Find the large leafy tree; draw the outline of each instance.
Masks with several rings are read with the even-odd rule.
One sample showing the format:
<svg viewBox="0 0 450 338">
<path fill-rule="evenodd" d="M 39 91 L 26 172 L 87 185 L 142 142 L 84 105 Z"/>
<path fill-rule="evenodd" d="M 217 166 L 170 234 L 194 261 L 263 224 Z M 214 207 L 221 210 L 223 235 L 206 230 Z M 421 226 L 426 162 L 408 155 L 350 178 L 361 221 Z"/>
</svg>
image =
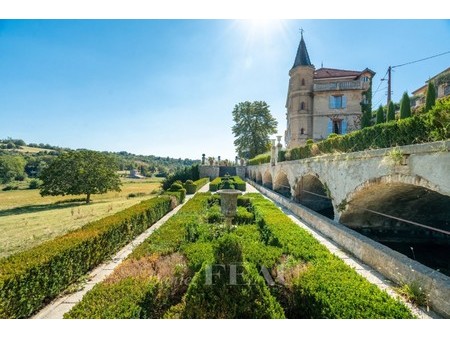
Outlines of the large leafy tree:
<svg viewBox="0 0 450 338">
<path fill-rule="evenodd" d="M 433 81 L 429 81 L 428 84 L 426 96 L 425 111 L 426 112 L 427 112 L 432 109 L 435 104 L 436 98 L 436 90 Z"/>
<path fill-rule="evenodd" d="M 239 157 L 252 158 L 259 154 L 263 153 L 270 149 L 270 143 L 269 136 L 277 132 L 277 120 L 271 115 L 268 104 L 263 101 L 256 101 L 252 102 L 247 101 L 236 104 L 232 113 L 233 117 L 234 125 L 232 129 L 235 139 L 234 144 Z"/>
<path fill-rule="evenodd" d="M 0 155 L 0 183 L 7 183 L 15 179 L 16 177 L 24 175 L 24 170 L 26 162 L 23 157 L 19 156 L 12 155 L 6 154 L 8 155 Z"/>
<path fill-rule="evenodd" d="M 408 92 L 404 92 L 401 100 L 400 107 L 400 119 L 402 119 L 407 118 L 411 116 L 411 108 L 410 99 L 407 93 Z"/>
<path fill-rule="evenodd" d="M 61 154 L 55 159 L 41 172 L 40 177 L 43 183 L 40 189 L 41 196 L 52 195 L 78 195 L 82 194 L 86 195 L 86 203 L 90 203 L 90 198 L 92 194 L 101 194 L 111 190 L 116 191 L 120 191 L 121 182 L 117 173 L 117 163 L 115 158 L 109 155 L 93 151 L 84 150 L 72 151 Z"/>
</svg>

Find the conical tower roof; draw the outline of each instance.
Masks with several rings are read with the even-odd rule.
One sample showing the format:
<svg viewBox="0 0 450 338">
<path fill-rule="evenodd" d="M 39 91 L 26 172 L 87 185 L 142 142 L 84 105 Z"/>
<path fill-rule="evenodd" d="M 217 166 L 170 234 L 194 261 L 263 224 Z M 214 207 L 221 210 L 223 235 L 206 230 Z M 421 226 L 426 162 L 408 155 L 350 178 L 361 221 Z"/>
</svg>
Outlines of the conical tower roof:
<svg viewBox="0 0 450 338">
<path fill-rule="evenodd" d="M 298 66 L 312 66 L 309 56 L 306 46 L 303 36 L 303 31 L 301 34 L 301 39 L 297 52 L 294 64 L 292 68 L 294 68 Z"/>
</svg>

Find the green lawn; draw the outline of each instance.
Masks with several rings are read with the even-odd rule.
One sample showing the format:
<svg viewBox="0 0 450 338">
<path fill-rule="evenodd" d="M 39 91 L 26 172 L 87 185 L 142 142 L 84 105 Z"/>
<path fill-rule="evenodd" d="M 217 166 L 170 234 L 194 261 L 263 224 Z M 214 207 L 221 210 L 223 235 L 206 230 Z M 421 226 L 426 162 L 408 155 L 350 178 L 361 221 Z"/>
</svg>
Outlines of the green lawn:
<svg viewBox="0 0 450 338">
<path fill-rule="evenodd" d="M 155 195 L 150 195 L 151 191 L 159 190 L 161 179 L 145 179 L 141 180 L 123 179 L 122 192 L 111 192 L 100 195 L 94 195 L 91 202 L 88 206 L 84 202 L 72 200 L 85 198 L 82 196 L 53 196 L 41 197 L 38 190 L 24 190 L 0 191 L 0 247 L 0 258 L 29 248 L 78 228 L 85 224 L 120 211 Z M 143 193 L 147 195 L 132 198 L 127 198 L 130 193 Z"/>
</svg>

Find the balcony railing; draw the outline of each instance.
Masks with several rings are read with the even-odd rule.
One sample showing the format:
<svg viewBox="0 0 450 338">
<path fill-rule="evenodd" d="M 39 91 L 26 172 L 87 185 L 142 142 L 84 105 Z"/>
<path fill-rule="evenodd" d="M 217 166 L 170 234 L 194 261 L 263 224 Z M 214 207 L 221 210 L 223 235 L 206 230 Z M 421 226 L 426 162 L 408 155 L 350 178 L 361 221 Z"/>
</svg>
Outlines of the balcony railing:
<svg viewBox="0 0 450 338">
<path fill-rule="evenodd" d="M 326 91 L 347 90 L 355 90 L 353 89 L 361 90 L 365 90 L 369 88 L 369 82 L 355 81 L 344 81 L 342 82 L 318 83 L 314 84 L 314 91 Z"/>
</svg>

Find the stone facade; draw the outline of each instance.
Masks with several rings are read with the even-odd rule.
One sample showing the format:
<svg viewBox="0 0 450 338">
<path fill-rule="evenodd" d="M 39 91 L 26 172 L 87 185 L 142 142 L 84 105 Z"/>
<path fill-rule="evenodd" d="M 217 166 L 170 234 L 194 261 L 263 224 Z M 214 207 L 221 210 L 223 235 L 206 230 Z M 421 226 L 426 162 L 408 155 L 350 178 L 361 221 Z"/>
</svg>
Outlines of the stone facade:
<svg viewBox="0 0 450 338">
<path fill-rule="evenodd" d="M 287 111 L 287 129 L 285 133 L 286 147 L 291 148 L 304 145 L 307 139 L 320 140 L 326 138 L 330 133 L 343 134 L 360 128 L 361 113 L 361 103 L 365 102 L 365 92 L 371 89 L 371 80 L 375 73 L 369 69 L 361 71 L 355 71 L 324 68 L 317 69 L 311 64 L 304 40 L 302 35 L 294 64 L 289 73 L 290 78 L 286 105 Z"/>
</svg>

